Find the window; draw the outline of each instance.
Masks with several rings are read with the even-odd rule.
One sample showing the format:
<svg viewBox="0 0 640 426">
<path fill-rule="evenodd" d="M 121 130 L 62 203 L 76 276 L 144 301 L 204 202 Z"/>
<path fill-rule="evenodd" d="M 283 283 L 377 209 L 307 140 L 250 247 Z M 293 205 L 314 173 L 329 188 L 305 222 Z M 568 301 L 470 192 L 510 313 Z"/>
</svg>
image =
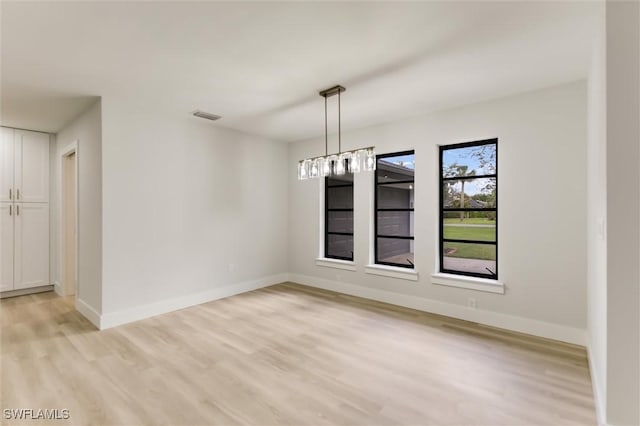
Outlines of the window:
<svg viewBox="0 0 640 426">
<path fill-rule="evenodd" d="M 325 250 L 324 257 L 329 258 L 353 261 L 353 174 L 344 174 L 325 178 Z"/>
<path fill-rule="evenodd" d="M 440 272 L 497 279 L 497 206 L 497 139 L 493 139 L 453 145 L 440 146 Z"/>
<path fill-rule="evenodd" d="M 376 159 L 375 186 L 375 211 L 374 215 L 375 227 L 375 263 L 378 264 L 410 268 L 414 268 L 414 175 L 415 159 L 414 150 L 390 154 L 378 155 Z"/>
</svg>

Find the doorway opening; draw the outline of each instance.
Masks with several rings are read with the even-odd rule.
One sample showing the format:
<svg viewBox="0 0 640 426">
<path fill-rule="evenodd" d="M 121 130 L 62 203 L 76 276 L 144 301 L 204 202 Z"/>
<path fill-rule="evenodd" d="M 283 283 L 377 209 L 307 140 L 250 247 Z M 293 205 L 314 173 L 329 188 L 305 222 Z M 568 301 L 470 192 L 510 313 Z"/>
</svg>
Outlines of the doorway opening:
<svg viewBox="0 0 640 426">
<path fill-rule="evenodd" d="M 62 195 L 61 204 L 62 210 L 61 225 L 61 277 L 63 293 L 66 296 L 77 296 L 78 282 L 78 206 L 77 198 L 78 178 L 77 167 L 78 169 L 76 148 L 75 147 L 62 155 L 61 180 Z"/>
</svg>

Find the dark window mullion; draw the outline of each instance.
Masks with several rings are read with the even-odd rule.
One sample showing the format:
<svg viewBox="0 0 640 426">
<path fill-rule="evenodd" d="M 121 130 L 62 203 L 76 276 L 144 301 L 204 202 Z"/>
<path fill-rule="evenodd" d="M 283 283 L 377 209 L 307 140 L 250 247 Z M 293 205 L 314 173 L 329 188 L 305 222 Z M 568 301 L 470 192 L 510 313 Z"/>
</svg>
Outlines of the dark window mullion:
<svg viewBox="0 0 640 426">
<path fill-rule="evenodd" d="M 407 240 L 414 240 L 414 236 L 408 236 L 388 235 L 382 235 L 376 234 L 376 238 L 398 239 Z"/>
<path fill-rule="evenodd" d="M 413 269 L 414 267 L 415 266 L 397 263 L 387 262 L 376 259 L 376 264 L 391 266 L 404 268 Z"/>
<path fill-rule="evenodd" d="M 330 255 L 328 256 L 324 256 L 331 259 L 345 260 L 349 261 L 353 261 L 353 257 L 347 257 L 334 255 Z"/>
<path fill-rule="evenodd" d="M 441 211 L 446 212 L 467 212 L 472 211 L 470 212 L 476 211 L 480 211 L 497 212 L 497 207 L 493 207 L 491 208 L 442 208 Z"/>
<path fill-rule="evenodd" d="M 441 150 L 444 151 L 454 149 L 468 148 L 471 147 L 495 144 L 497 145 L 497 138 L 491 138 L 493 139 L 488 139 L 476 141 L 461 143 L 450 145 L 444 145 L 440 146 Z"/>
<path fill-rule="evenodd" d="M 415 183 L 415 180 L 402 180 L 400 181 L 396 181 L 380 182 L 376 182 L 376 186 L 377 185 L 383 186 L 388 185 L 402 184 L 409 183 Z"/>
<path fill-rule="evenodd" d="M 496 279 L 496 276 L 488 273 L 484 274 L 485 273 L 475 273 L 463 271 L 454 270 L 443 268 L 441 268 L 441 272 L 446 273 L 474 277 L 487 278 L 492 279 Z"/>
<path fill-rule="evenodd" d="M 442 241 L 445 242 L 462 243 L 475 244 L 496 245 L 497 245 L 497 241 L 479 240 L 454 239 L 447 238 L 443 238 Z"/>
<path fill-rule="evenodd" d="M 380 154 L 376 156 L 376 159 L 382 159 L 392 157 L 396 157 L 409 155 L 413 155 L 415 154 L 415 150 L 409 150 L 405 151 L 397 152 L 385 154 Z"/>
<path fill-rule="evenodd" d="M 442 182 L 451 181 L 472 180 L 478 179 L 497 178 L 497 174 L 488 174 L 486 175 L 476 175 L 464 176 L 460 176 L 442 177 Z"/>
</svg>

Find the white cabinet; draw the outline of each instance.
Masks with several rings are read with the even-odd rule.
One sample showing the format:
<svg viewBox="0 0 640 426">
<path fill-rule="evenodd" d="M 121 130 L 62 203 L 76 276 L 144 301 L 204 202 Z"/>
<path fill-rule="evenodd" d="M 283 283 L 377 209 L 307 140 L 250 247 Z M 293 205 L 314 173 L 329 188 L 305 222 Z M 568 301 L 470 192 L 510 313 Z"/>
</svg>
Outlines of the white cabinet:
<svg viewBox="0 0 640 426">
<path fill-rule="evenodd" d="M 49 135 L 44 133 L 13 129 L 3 127 L 0 140 L 0 202 L 34 202 L 47 203 L 49 199 Z"/>
<path fill-rule="evenodd" d="M 14 197 L 14 201 L 19 202 L 32 202 L 47 203 L 49 199 L 49 135 L 44 133 L 20 130 L 15 130 L 14 139 L 14 189 L 15 193 Z"/>
<path fill-rule="evenodd" d="M 7 291 L 49 285 L 49 208 L 47 203 L 0 203 L 0 291 Z"/>
<path fill-rule="evenodd" d="M 49 134 L 1 127 L 0 143 L 0 291 L 8 291 L 50 285 L 49 272 L 49 138 Z"/>
<path fill-rule="evenodd" d="M 19 289 L 49 285 L 49 209 L 47 203 L 15 203 L 14 228 L 14 289 Z"/>
<path fill-rule="evenodd" d="M 13 213 L 14 205 L 9 203 L 0 203 L 0 291 L 13 290 L 14 286 L 14 222 Z"/>
<path fill-rule="evenodd" d="M 8 202 L 13 201 L 14 173 L 14 130 L 8 128 L 2 127 L 0 137 L 0 202 Z"/>
</svg>

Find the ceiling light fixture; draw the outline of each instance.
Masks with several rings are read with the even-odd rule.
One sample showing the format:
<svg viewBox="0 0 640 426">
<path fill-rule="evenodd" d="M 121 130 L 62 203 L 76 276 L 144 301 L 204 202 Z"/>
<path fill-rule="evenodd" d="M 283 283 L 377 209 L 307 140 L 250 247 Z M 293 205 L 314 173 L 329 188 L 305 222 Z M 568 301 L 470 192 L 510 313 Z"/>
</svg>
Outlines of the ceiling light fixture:
<svg viewBox="0 0 640 426">
<path fill-rule="evenodd" d="M 327 177 L 349 173 L 357 173 L 361 171 L 371 171 L 375 170 L 375 147 L 370 147 L 341 152 L 341 93 L 346 90 L 343 86 L 338 85 L 319 92 L 320 96 L 324 97 L 325 107 L 325 156 L 314 157 L 299 161 L 298 166 L 298 179 L 302 180 Z M 338 153 L 329 155 L 328 152 L 327 106 L 327 98 L 338 94 Z"/>
</svg>

